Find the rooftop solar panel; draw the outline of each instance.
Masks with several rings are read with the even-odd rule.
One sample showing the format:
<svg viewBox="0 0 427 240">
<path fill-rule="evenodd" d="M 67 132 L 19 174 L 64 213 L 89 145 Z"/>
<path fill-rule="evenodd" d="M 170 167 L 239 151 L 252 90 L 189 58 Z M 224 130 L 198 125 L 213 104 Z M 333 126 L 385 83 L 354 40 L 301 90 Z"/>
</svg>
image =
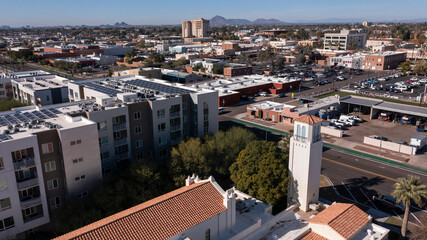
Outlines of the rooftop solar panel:
<svg viewBox="0 0 427 240">
<path fill-rule="evenodd" d="M 18 121 L 10 115 L 5 115 L 4 117 L 10 124 L 14 124 L 18 123 Z"/>
<path fill-rule="evenodd" d="M 0 126 L 3 126 L 8 125 L 8 124 L 4 118 L 2 117 L 0 117 Z"/>
<path fill-rule="evenodd" d="M 191 90 L 184 89 L 176 87 L 158 83 L 147 81 L 135 79 L 134 80 L 126 81 L 127 84 L 129 84 L 147 89 L 148 89 L 165 93 L 170 94 L 184 94 L 192 92 Z"/>
<path fill-rule="evenodd" d="M 12 116 L 19 120 L 19 122 L 24 123 L 22 122 L 26 122 L 29 120 L 26 118 L 21 114 L 15 114 Z"/>
<path fill-rule="evenodd" d="M 29 112 L 25 112 L 23 113 L 22 113 L 25 117 L 31 120 L 35 120 L 38 118 L 33 114 L 32 114 Z"/>
<path fill-rule="evenodd" d="M 59 114 L 62 112 L 55 108 L 49 108 L 51 109 L 47 109 L 49 110 L 53 113 L 55 114 Z"/>
<path fill-rule="evenodd" d="M 48 117 L 46 116 L 45 115 L 38 111 L 33 111 L 32 114 L 33 114 L 39 119 L 45 119 Z"/>
<path fill-rule="evenodd" d="M 86 86 L 102 93 L 104 93 L 108 95 L 118 95 L 116 94 L 122 93 L 122 91 L 115 89 L 107 87 L 100 85 L 98 85 L 92 82 L 87 82 L 83 85 L 87 85 Z"/>
<path fill-rule="evenodd" d="M 46 109 L 41 109 L 40 111 L 44 114 L 50 118 L 56 117 L 57 116 Z"/>
</svg>

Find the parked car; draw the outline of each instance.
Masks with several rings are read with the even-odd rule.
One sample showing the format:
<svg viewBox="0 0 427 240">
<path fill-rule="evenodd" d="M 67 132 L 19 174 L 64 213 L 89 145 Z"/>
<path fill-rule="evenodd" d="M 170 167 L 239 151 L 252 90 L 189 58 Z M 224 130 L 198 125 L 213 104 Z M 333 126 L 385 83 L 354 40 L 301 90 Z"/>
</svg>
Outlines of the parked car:
<svg viewBox="0 0 427 240">
<path fill-rule="evenodd" d="M 402 203 L 397 203 L 395 198 L 389 195 L 385 195 L 377 196 L 379 195 L 374 195 L 372 198 L 374 201 L 382 204 L 385 206 L 392 208 L 399 209 L 403 211 L 406 209 Z"/>
<path fill-rule="evenodd" d="M 266 92 L 260 92 L 259 95 L 265 97 L 268 95 Z"/>
<path fill-rule="evenodd" d="M 417 81 L 420 80 L 416 77 L 412 77 L 411 76 L 410 81 Z"/>
<path fill-rule="evenodd" d="M 219 107 L 218 110 L 219 115 L 220 114 L 225 112 L 225 108 L 223 107 Z"/>
<path fill-rule="evenodd" d="M 351 115 L 351 119 L 352 119 L 360 123 L 364 121 L 363 120 L 361 117 L 355 115 Z"/>
<path fill-rule="evenodd" d="M 383 78 L 378 78 L 378 81 L 387 81 L 387 79 L 382 77 Z"/>
<path fill-rule="evenodd" d="M 382 136 L 372 135 L 368 137 L 373 138 L 379 140 L 385 141 L 389 141 L 388 138 Z"/>
</svg>

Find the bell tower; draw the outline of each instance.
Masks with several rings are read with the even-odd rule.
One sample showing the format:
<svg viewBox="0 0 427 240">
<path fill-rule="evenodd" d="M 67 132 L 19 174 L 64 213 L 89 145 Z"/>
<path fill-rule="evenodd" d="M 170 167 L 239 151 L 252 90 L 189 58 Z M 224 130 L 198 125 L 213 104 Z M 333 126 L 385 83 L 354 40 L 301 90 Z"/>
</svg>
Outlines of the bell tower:
<svg viewBox="0 0 427 240">
<path fill-rule="evenodd" d="M 306 212 L 309 208 L 309 204 L 317 203 L 319 195 L 320 177 L 322 156 L 323 142 L 321 135 L 321 122 L 323 121 L 320 117 L 304 115 L 294 119 L 294 134 L 291 138 L 290 142 L 289 163 L 289 175 L 291 180 L 289 184 L 288 193 L 288 206 L 292 204 L 298 204 L 301 210 Z"/>
</svg>

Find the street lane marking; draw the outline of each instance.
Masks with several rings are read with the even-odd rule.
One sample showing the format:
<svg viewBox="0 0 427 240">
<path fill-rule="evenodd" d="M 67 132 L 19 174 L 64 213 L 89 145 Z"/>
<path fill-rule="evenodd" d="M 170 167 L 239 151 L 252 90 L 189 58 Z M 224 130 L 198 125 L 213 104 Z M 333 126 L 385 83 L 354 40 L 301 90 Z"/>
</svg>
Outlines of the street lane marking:
<svg viewBox="0 0 427 240">
<path fill-rule="evenodd" d="M 398 213 L 393 209 L 392 210 L 396 215 L 399 219 L 402 219 Z"/>
<path fill-rule="evenodd" d="M 359 189 L 362 193 L 368 200 L 377 210 L 378 208 L 376 206 L 364 192 L 360 187 Z"/>
<path fill-rule="evenodd" d="M 410 214 L 424 227 L 426 226 L 414 215 L 411 211 Z"/>
<path fill-rule="evenodd" d="M 351 192 L 346 186 L 343 182 L 341 182 L 345 188 L 350 194 L 356 203 L 358 203 L 358 202 L 355 198 Z"/>
<path fill-rule="evenodd" d="M 321 157 L 325 160 L 338 164 L 345 166 L 361 171 L 365 172 L 378 176 L 385 178 L 386 178 L 393 181 L 398 182 L 398 180 L 390 177 L 373 172 L 356 167 L 346 164 L 333 160 L 323 157 Z"/>
</svg>

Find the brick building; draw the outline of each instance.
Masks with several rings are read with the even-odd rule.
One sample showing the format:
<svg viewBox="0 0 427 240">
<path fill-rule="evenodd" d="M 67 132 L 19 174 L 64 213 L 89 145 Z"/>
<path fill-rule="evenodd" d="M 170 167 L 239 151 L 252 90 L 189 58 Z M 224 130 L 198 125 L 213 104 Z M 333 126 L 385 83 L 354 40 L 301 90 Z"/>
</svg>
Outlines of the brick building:
<svg viewBox="0 0 427 240">
<path fill-rule="evenodd" d="M 406 61 L 406 53 L 404 52 L 394 52 L 388 51 L 390 52 L 384 52 L 378 53 L 368 54 L 364 56 L 364 60 L 362 62 L 363 69 L 378 70 L 385 70 L 394 69 L 398 67 L 400 63 Z"/>
</svg>

